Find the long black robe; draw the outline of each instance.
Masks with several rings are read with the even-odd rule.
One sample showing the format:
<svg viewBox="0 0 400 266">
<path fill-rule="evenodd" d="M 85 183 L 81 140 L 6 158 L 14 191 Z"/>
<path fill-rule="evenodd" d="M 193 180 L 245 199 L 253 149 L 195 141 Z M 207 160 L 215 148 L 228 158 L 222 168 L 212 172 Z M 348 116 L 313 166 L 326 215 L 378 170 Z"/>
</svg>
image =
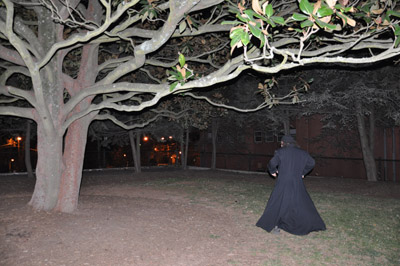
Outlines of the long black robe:
<svg viewBox="0 0 400 266">
<path fill-rule="evenodd" d="M 325 230 L 326 228 L 325 224 L 318 212 L 304 185 L 302 177 L 313 169 L 315 162 L 313 158 L 305 151 L 293 145 L 282 148 L 276 151 L 274 156 L 270 161 L 268 165 L 268 169 L 271 174 L 278 173 L 277 181 L 268 201 L 267 205 L 263 214 L 256 224 L 256 226 L 260 227 L 269 232 L 276 226 L 284 230 L 289 233 L 297 235 L 306 235 L 312 231 Z"/>
</svg>

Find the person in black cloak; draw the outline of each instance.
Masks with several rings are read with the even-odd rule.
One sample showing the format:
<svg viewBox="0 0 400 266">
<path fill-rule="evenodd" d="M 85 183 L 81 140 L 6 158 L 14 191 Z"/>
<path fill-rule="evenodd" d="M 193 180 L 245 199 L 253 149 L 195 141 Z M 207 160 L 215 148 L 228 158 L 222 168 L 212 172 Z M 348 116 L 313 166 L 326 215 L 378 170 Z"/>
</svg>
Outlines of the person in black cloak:
<svg viewBox="0 0 400 266">
<path fill-rule="evenodd" d="M 276 151 L 273 157 L 268 164 L 268 170 L 272 176 L 278 177 L 274 188 L 271 194 L 264 212 L 255 225 L 267 231 L 278 235 L 281 229 L 295 235 L 306 235 L 313 231 L 326 230 L 326 227 L 306 189 L 302 179 L 308 173 L 313 169 L 315 162 L 313 158 L 305 151 L 299 148 L 291 135 L 284 135 L 281 141 L 281 148 Z"/>
</svg>

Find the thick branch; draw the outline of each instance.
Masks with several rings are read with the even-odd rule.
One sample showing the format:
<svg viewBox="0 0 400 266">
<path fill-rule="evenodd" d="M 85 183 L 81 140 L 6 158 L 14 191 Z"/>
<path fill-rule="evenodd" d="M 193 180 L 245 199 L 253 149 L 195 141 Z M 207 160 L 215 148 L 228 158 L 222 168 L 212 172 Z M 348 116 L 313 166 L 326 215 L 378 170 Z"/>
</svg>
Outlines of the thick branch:
<svg viewBox="0 0 400 266">
<path fill-rule="evenodd" d="M 182 111 L 178 113 L 175 113 L 170 111 L 164 110 L 165 111 L 160 111 L 153 117 L 144 122 L 140 123 L 137 123 L 129 125 L 119 120 L 114 116 L 109 114 L 101 114 L 96 116 L 95 119 L 98 120 L 109 120 L 113 122 L 116 125 L 126 130 L 130 130 L 138 128 L 143 128 L 147 126 L 158 119 L 162 117 L 166 117 L 171 118 L 178 119 L 184 115 L 184 114 L 187 110 Z"/>
<path fill-rule="evenodd" d="M 11 106 L 0 106 L 0 115 L 11 116 L 19 117 L 22 118 L 26 118 L 34 120 L 34 114 L 33 116 L 34 109 L 30 108 L 26 108 Z"/>
<path fill-rule="evenodd" d="M 106 17 L 104 23 L 98 28 L 96 30 L 90 31 L 84 34 L 77 34 L 70 38 L 62 42 L 59 42 L 53 45 L 44 58 L 38 63 L 38 67 L 41 68 L 49 62 L 49 61 L 59 49 L 66 48 L 74 45 L 80 43 L 86 42 L 96 37 L 105 32 L 107 28 L 115 22 L 130 8 L 137 4 L 138 0 L 128 1 L 125 5 L 120 4 L 115 12 L 112 17 Z"/>
</svg>

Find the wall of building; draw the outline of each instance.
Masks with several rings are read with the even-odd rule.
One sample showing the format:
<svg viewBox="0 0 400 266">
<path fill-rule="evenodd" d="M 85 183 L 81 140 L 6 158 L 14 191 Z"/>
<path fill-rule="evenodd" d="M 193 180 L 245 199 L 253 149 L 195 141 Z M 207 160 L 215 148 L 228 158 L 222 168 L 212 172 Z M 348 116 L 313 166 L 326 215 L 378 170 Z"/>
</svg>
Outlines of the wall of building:
<svg viewBox="0 0 400 266">
<path fill-rule="evenodd" d="M 365 179 L 366 175 L 359 138 L 358 131 L 349 131 L 345 134 L 334 134 L 322 137 L 322 124 L 317 116 L 312 118 L 302 118 L 297 120 L 292 123 L 296 130 L 295 138 L 301 148 L 309 152 L 316 159 L 316 166 L 309 175 L 320 176 L 352 178 Z M 244 141 L 235 141 L 229 145 L 224 144 L 223 139 L 218 141 L 217 152 L 217 168 L 228 169 L 254 171 L 265 171 L 267 166 L 268 161 L 272 158 L 275 150 L 279 148 L 279 137 L 275 136 L 274 141 L 270 142 L 264 141 L 256 143 L 254 139 L 254 132 L 259 129 L 250 128 L 242 129 L 245 134 Z M 378 174 L 380 180 L 400 182 L 400 127 L 387 129 L 377 128 L 375 134 L 375 156 L 377 164 Z M 204 167 L 210 167 L 211 163 L 211 150 L 212 152 L 211 140 L 207 134 L 203 134 L 199 142 L 199 161 L 198 165 Z"/>
</svg>

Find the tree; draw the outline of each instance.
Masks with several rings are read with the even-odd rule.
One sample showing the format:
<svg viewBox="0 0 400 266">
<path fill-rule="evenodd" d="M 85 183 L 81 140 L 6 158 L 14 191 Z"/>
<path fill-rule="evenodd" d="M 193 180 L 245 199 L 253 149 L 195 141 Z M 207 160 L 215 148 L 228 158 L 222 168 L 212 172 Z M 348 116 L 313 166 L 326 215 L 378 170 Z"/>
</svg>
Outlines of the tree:
<svg viewBox="0 0 400 266">
<path fill-rule="evenodd" d="M 398 22 L 397 2 L 358 1 L 354 4 L 344 0 L 338 3 L 334 0 L 312 3 L 306 0 L 285 2 L 277 1 L 265 2 L 261 7 L 258 0 L 250 2 L 242 1 L 237 6 L 229 1 L 215 0 L 107 1 L 91 0 L 14 2 L 10 0 L 1 0 L 0 5 L 0 28 L 1 36 L 0 53 L 2 73 L 0 87 L 2 98 L 0 114 L 31 119 L 37 124 L 37 140 L 38 160 L 36 168 L 36 184 L 30 203 L 35 209 L 71 212 L 77 207 L 86 138 L 89 124 L 94 120 L 102 117 L 107 109 L 128 112 L 139 112 L 158 103 L 166 96 L 189 91 L 195 88 L 204 88 L 233 79 L 245 70 L 252 70 L 270 74 L 317 63 L 365 64 L 395 57 L 400 53 L 398 46 L 400 32 Z M 24 90 L 7 82 L 10 76 L 20 74 L 30 78 L 31 90 Z M 162 83 L 140 83 L 134 77 L 140 70 Z M 232 57 L 227 56 L 225 38 L 230 31 Z M 228 21 L 232 8 L 238 20 L 230 24 L 221 25 L 222 20 Z M 179 65 L 175 71 L 168 72 L 172 80 L 167 80 L 164 70 Z M 25 101 L 29 106 L 22 107 L 15 105 L 15 101 Z M 186 51 L 185 56 L 178 56 L 178 50 Z M 195 44 L 197 49 L 191 50 L 187 44 Z M 182 64 L 182 57 L 187 61 Z"/>
<path fill-rule="evenodd" d="M 181 151 L 181 162 L 183 170 L 187 168 L 189 141 L 190 132 L 194 129 L 203 130 L 209 127 L 210 123 L 217 108 L 204 101 L 198 101 L 192 98 L 193 97 L 197 97 L 193 94 L 187 94 L 193 96 L 191 97 L 180 96 L 164 102 L 160 105 L 159 109 L 166 113 L 168 111 L 172 114 L 177 114 L 174 116 L 165 116 L 168 120 L 169 125 L 165 126 L 165 122 L 161 127 L 159 125 L 155 125 L 155 129 L 151 132 L 159 137 L 167 132 L 171 135 L 179 136 Z M 225 110 L 220 111 L 221 115 Z"/>
<path fill-rule="evenodd" d="M 179 119 L 188 110 L 182 110 L 177 113 L 167 110 L 162 107 L 161 108 L 157 107 L 140 112 L 139 115 L 133 116 L 128 115 L 125 113 L 119 113 L 115 112 L 112 114 L 103 114 L 101 117 L 102 122 L 96 121 L 91 125 L 91 134 L 94 139 L 105 139 L 108 141 L 103 141 L 103 145 L 116 144 L 122 146 L 128 143 L 130 144 L 136 173 L 141 173 L 141 152 L 140 145 L 141 137 L 147 132 L 154 132 L 154 128 L 157 127 L 160 122 L 161 118 L 166 117 L 170 119 Z"/>
<path fill-rule="evenodd" d="M 389 127 L 394 125 L 398 108 L 398 102 L 400 99 L 397 86 L 397 76 L 388 75 L 386 80 L 378 82 L 380 76 L 387 72 L 398 73 L 392 68 L 387 67 L 382 69 L 373 68 L 374 70 L 367 69 L 355 71 L 356 70 L 340 70 L 334 69 L 318 71 L 314 71 L 314 75 L 321 77 L 329 76 L 333 78 L 330 81 L 318 82 L 320 88 L 314 88 L 312 93 L 307 96 L 304 114 L 308 115 L 317 114 L 321 115 L 327 135 L 331 135 L 334 133 L 344 136 L 351 130 L 358 130 L 361 149 L 368 181 L 378 181 L 378 176 L 374 153 L 375 141 L 375 131 L 376 127 Z M 348 149 L 353 149 L 354 145 L 345 144 Z M 365 76 L 371 77 L 366 81 Z M 340 143 L 336 143 L 333 145 L 340 145 Z M 344 140 L 342 136 L 341 142 Z"/>
</svg>

